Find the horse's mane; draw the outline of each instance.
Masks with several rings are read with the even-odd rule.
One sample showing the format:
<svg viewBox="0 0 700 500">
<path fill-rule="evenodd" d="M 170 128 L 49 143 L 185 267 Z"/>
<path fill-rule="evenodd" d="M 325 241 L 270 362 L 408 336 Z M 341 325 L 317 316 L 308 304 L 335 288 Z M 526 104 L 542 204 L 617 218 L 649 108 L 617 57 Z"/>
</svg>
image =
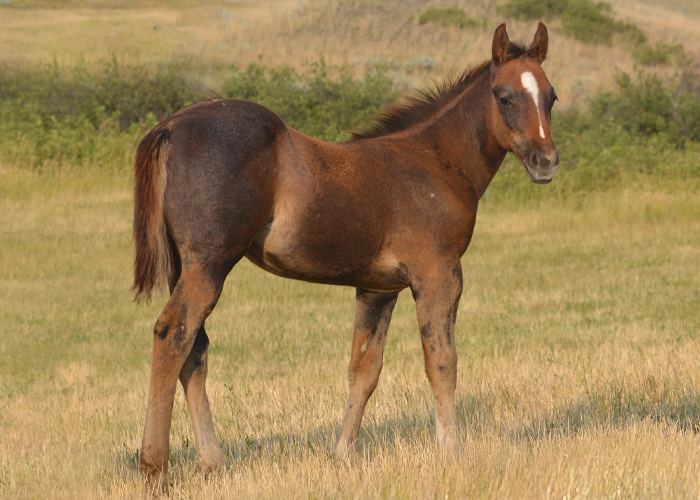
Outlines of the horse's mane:
<svg viewBox="0 0 700 500">
<path fill-rule="evenodd" d="M 401 103 L 390 105 L 361 126 L 358 131 L 352 132 L 352 140 L 366 139 L 379 137 L 402 131 L 424 121 L 461 94 L 473 83 L 486 72 L 490 70 L 491 59 L 477 66 L 468 68 L 462 74 L 455 77 L 449 77 L 442 81 L 436 83 L 434 87 L 429 87 L 415 92 L 404 97 Z M 518 58 L 528 54 L 529 47 L 517 42 L 510 42 L 508 51 L 503 62 Z"/>
</svg>

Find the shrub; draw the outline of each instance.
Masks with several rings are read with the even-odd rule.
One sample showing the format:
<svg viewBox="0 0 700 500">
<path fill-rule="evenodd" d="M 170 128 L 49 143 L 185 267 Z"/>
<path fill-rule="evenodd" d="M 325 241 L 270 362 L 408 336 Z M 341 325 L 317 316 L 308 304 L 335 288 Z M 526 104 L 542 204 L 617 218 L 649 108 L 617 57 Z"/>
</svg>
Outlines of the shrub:
<svg viewBox="0 0 700 500">
<path fill-rule="evenodd" d="M 480 21 L 467 15 L 464 9 L 454 8 L 430 8 L 420 14 L 418 20 L 419 24 L 436 23 L 444 27 L 455 26 L 462 28 L 471 27 L 476 27 L 484 24 L 484 21 Z"/>
<path fill-rule="evenodd" d="M 569 0 L 511 0 L 499 8 L 499 12 L 506 16 L 520 19 L 533 20 L 550 19 L 561 16 L 569 4 Z"/>
<path fill-rule="evenodd" d="M 174 62 L 151 70 L 142 66 L 121 66 L 114 58 L 90 69 L 84 64 L 69 68 L 62 68 L 55 62 L 32 72 L 0 68 L 0 160 L 20 167 L 57 168 L 65 166 L 98 165 L 104 168 L 122 168 L 132 162 L 136 146 L 144 133 L 165 118 L 203 95 L 203 86 L 188 77 L 184 67 Z M 340 140 L 349 138 L 344 130 L 351 129 L 398 96 L 390 79 L 379 69 L 360 80 L 353 78 L 347 68 L 328 68 L 321 59 L 301 75 L 290 67 L 270 68 L 252 64 L 245 71 L 237 70 L 223 83 L 226 96 L 253 100 L 268 106 L 294 127 L 308 134 L 328 140 Z"/>
<path fill-rule="evenodd" d="M 56 62 L 32 72 L 11 70 L 7 68 L 0 72 L 0 98 L 5 106 L 12 105 L 21 113 L 25 110 L 41 117 L 43 123 L 48 123 L 53 116 L 59 121 L 80 117 L 86 119 L 95 126 L 99 126 L 105 115 L 112 117 L 117 114 L 121 128 L 127 130 L 131 124 L 140 122 L 150 113 L 159 119 L 163 119 L 194 100 L 203 91 L 201 86 L 185 77 L 184 69 L 178 63 L 171 63 L 150 71 L 144 66 L 120 66 L 116 59 L 100 63 L 92 71 L 84 64 L 65 69 L 58 66 Z"/>
<path fill-rule="evenodd" d="M 658 42 L 653 47 L 647 43 L 640 45 L 634 49 L 634 56 L 637 62 L 644 65 L 648 65 L 672 63 L 678 66 L 682 65 L 685 60 L 685 51 L 683 45 L 679 44 L 670 44 L 663 42 Z"/>
<path fill-rule="evenodd" d="M 185 77 L 185 70 L 176 65 L 164 66 L 154 71 L 136 67 L 125 68 L 110 60 L 91 72 L 82 65 L 65 70 L 54 63 L 34 73 L 9 70 L 0 71 L 0 161 L 22 168 L 29 167 L 47 169 L 82 166 L 93 168 L 124 169 L 131 165 L 136 146 L 145 132 L 157 124 L 158 120 L 189 103 L 202 88 Z M 617 89 L 595 96 L 590 108 L 554 113 L 552 129 L 562 157 L 562 165 L 555 184 L 546 194 L 602 190 L 622 186 L 634 179 L 678 179 L 692 186 L 700 160 L 700 82 L 696 68 L 687 68 L 669 82 L 654 74 L 640 72 L 635 77 L 622 73 L 617 77 Z M 383 71 L 377 70 L 360 79 L 353 78 L 348 68 L 328 68 L 321 59 L 301 72 L 285 66 L 273 69 L 253 63 L 244 70 L 235 68 L 222 84 L 225 95 L 260 102 L 278 113 L 291 126 L 310 135 L 333 141 L 347 139 L 344 130 L 354 128 L 384 105 L 397 100 L 397 89 Z M 487 198 L 523 200 L 534 195 L 520 164 L 510 154 L 501 172 L 493 181 L 499 186 L 488 191 Z"/>
<path fill-rule="evenodd" d="M 588 44 L 601 44 L 612 45 L 615 36 L 630 49 L 636 61 L 643 65 L 674 63 L 680 66 L 685 59 L 683 45 L 658 42 L 653 48 L 649 43 L 646 35 L 636 24 L 614 20 L 612 13 L 612 6 L 606 2 L 595 2 L 591 0 L 510 0 L 500 8 L 500 12 L 508 16 L 520 19 L 536 20 L 543 19 L 561 19 L 563 33 L 567 36 Z"/>
<path fill-rule="evenodd" d="M 665 135 L 670 142 L 678 147 L 683 147 L 687 141 L 700 142 L 700 84 L 696 73 L 691 69 L 687 69 L 667 85 L 658 75 L 639 72 L 635 81 L 629 74 L 623 73 L 616 78 L 618 89 L 614 92 L 603 93 L 594 99 L 591 110 L 594 119 L 617 122 L 623 129 L 633 134 L 642 136 Z"/>
<path fill-rule="evenodd" d="M 635 77 L 625 73 L 619 74 L 616 78 L 617 89 L 597 95 L 592 101 L 589 110 L 575 110 L 558 115 L 560 122 L 559 131 L 567 136 L 575 136 L 597 128 L 602 124 L 613 124 L 621 130 L 633 137 L 646 138 L 663 135 L 665 141 L 677 148 L 682 148 L 692 142 L 700 144 L 700 84 L 695 68 L 688 68 L 666 83 L 658 74 L 639 71 Z M 605 139 L 605 134 L 601 132 L 601 138 Z"/>
<path fill-rule="evenodd" d="M 610 45 L 614 34 L 618 32 L 620 28 L 620 24 L 611 17 L 612 8 L 610 4 L 603 2 L 596 3 L 588 0 L 570 0 L 567 5 L 561 16 L 564 33 L 573 38 L 591 44 L 603 44 Z"/>
<path fill-rule="evenodd" d="M 201 90 L 199 86 L 187 79 L 181 67 L 174 63 L 149 71 L 144 66 L 122 67 L 115 59 L 98 64 L 93 70 L 82 64 L 69 68 L 61 68 L 55 61 L 34 71 L 23 71 L 6 68 L 0 69 L 0 158 L 17 165 L 39 167 L 99 163 L 105 166 L 123 161 L 125 156 L 130 157 L 141 132 L 192 101 Z"/>
<path fill-rule="evenodd" d="M 595 2 L 591 0 L 510 0 L 500 9 L 503 14 L 516 18 L 532 20 L 561 18 L 564 34 L 585 43 L 594 44 L 611 44 L 614 35 L 622 34 L 638 43 L 646 43 L 646 36 L 634 25 L 617 21 L 612 16 L 612 6 L 606 2 Z"/>
<path fill-rule="evenodd" d="M 385 105 L 397 99 L 397 93 L 390 78 L 380 68 L 368 74 L 361 80 L 353 78 L 348 68 L 328 68 L 322 58 L 300 74 L 292 68 L 285 66 L 272 69 L 252 63 L 244 72 L 238 69 L 224 81 L 223 92 L 226 97 L 251 100 L 267 106 L 293 127 L 307 134 L 331 141 L 346 140 L 349 134 L 345 133 L 367 119 Z M 335 78 L 329 73 L 336 73 Z"/>
</svg>

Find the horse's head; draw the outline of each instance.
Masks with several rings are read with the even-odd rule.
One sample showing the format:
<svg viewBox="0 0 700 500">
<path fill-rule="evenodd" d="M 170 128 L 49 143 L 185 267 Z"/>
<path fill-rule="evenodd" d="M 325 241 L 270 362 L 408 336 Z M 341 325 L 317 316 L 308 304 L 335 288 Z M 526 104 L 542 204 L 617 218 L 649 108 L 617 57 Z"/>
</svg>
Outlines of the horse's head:
<svg viewBox="0 0 700 500">
<path fill-rule="evenodd" d="M 524 50 L 510 43 L 505 24 L 501 24 L 495 31 L 492 44 L 491 80 L 492 98 L 492 120 L 494 132 L 501 147 L 514 153 L 524 164 L 532 180 L 536 183 L 546 183 L 550 182 L 559 163 L 559 155 L 551 137 L 551 109 L 557 97 L 547 77 L 541 67 L 541 63 L 545 60 L 548 48 L 548 33 L 544 24 L 540 22 L 531 45 Z"/>
</svg>

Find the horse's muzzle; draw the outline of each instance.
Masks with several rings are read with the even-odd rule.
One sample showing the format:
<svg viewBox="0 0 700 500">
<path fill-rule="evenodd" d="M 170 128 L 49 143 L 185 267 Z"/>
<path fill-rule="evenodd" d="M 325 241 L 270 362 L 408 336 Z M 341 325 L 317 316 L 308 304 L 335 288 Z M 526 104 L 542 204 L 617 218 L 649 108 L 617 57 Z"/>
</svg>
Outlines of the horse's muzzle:
<svg viewBox="0 0 700 500">
<path fill-rule="evenodd" d="M 559 164 L 559 155 L 557 149 L 553 147 L 551 149 L 543 150 L 536 150 L 532 152 L 523 163 L 524 163 L 532 181 L 538 184 L 550 183 Z"/>
</svg>

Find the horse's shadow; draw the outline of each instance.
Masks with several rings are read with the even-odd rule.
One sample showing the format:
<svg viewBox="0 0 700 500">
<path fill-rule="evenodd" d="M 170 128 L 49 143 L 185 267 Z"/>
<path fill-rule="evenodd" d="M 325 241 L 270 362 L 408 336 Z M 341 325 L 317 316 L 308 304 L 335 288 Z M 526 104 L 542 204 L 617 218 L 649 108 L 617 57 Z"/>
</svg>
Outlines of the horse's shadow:
<svg viewBox="0 0 700 500">
<path fill-rule="evenodd" d="M 490 398 L 471 395 L 457 401 L 457 408 L 461 434 L 473 436 L 476 440 L 483 436 L 496 435 L 513 443 L 534 443 L 547 440 L 567 438 L 597 430 L 624 430 L 644 422 L 661 425 L 666 429 L 674 429 L 679 432 L 696 434 L 700 432 L 700 392 L 685 390 L 678 396 L 653 397 L 638 393 L 625 394 L 621 393 L 604 395 L 593 393 L 563 403 L 553 408 L 533 413 L 525 418 L 515 419 L 516 423 L 494 423 L 495 419 Z"/>
<path fill-rule="evenodd" d="M 513 424 L 501 423 L 495 418 L 492 401 L 489 396 L 467 395 L 457 400 L 457 411 L 461 435 L 467 447 L 469 441 L 495 435 L 514 444 L 531 445 L 541 441 L 571 437 L 599 429 L 626 429 L 643 421 L 688 433 L 700 433 L 700 392 L 685 391 L 682 397 L 658 401 L 619 402 L 609 401 L 602 405 L 599 397 L 592 395 L 567 402 L 553 409 L 534 413 L 527 419 L 519 419 Z M 247 468 L 262 460 L 299 461 L 320 453 L 327 460 L 332 461 L 332 452 L 340 427 L 340 422 L 309 426 L 309 432 L 297 433 L 277 432 L 246 436 L 221 443 L 228 466 Z M 365 416 L 357 446 L 360 458 L 368 460 L 397 448 L 398 443 L 431 443 L 434 439 L 435 426 L 430 401 L 426 400 L 424 404 L 417 405 L 414 412 L 405 412 L 393 418 L 374 417 L 370 411 Z M 193 439 L 187 438 L 179 443 L 171 443 L 170 456 L 171 471 L 191 467 L 197 460 Z M 117 451 L 117 461 L 125 469 L 138 470 L 138 451 L 124 449 Z"/>
</svg>

